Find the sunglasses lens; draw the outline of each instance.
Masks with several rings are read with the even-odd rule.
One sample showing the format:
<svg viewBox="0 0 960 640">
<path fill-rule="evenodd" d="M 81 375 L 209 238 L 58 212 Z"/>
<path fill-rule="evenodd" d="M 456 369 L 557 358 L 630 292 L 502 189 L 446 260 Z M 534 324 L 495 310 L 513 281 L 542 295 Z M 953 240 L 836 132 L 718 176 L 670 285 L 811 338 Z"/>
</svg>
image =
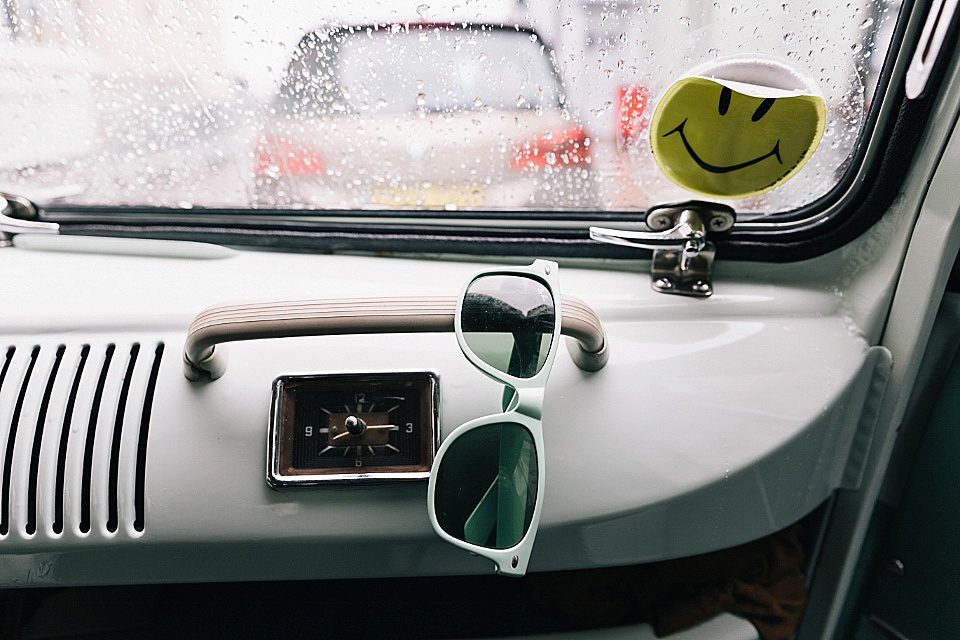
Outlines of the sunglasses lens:
<svg viewBox="0 0 960 640">
<path fill-rule="evenodd" d="M 531 433 L 522 425 L 508 422 L 481 426 L 466 432 L 451 444 L 440 462 L 437 472 L 434 496 L 435 513 L 440 527 L 451 536 L 478 546 L 501 549 L 516 546 L 529 529 L 537 500 L 538 480 L 537 452 Z"/>
<path fill-rule="evenodd" d="M 475 279 L 466 292 L 461 313 L 461 330 L 467 345 L 476 356 L 499 371 L 520 378 L 531 378 L 541 371 L 549 352 L 556 322 L 556 309 L 552 295 L 546 286 L 534 278 L 518 275 L 489 275 Z"/>
</svg>

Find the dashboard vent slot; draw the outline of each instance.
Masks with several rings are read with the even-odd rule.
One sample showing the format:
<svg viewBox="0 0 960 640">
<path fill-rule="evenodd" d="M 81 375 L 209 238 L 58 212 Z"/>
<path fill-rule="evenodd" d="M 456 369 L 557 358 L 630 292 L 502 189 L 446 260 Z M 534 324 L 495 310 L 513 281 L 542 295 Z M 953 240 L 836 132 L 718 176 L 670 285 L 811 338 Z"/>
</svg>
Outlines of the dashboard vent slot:
<svg viewBox="0 0 960 640">
<path fill-rule="evenodd" d="M 16 348 L 11 346 L 7 349 L 3 363 L 2 368 L 0 368 L 0 393 L 2 393 Z M 8 501 L 6 488 L 4 488 L 3 499 L 3 508 L 2 523 L 0 523 L 1 535 L 5 535 L 8 530 Z M 6 469 L 8 465 L 6 461 L 9 455 L 4 456 L 3 475 L 4 479 L 7 475 Z"/>
<path fill-rule="evenodd" d="M 0 355 L 0 540 L 15 535 L 24 539 L 39 535 L 84 537 L 122 534 L 135 535 L 144 530 L 147 447 L 151 411 L 164 347 L 162 343 L 146 346 L 136 342 L 74 345 L 42 344 L 12 345 Z"/>
<path fill-rule="evenodd" d="M 91 521 L 93 466 L 93 457 L 103 395 L 106 384 L 106 380 L 115 351 L 115 345 L 111 344 L 106 347 L 105 357 L 101 366 L 98 379 L 91 406 L 85 440 L 82 482 L 81 489 L 80 522 L 79 527 L 81 532 L 86 533 L 90 531 Z"/>
<path fill-rule="evenodd" d="M 31 352 L 26 371 L 19 386 L 19 390 L 8 433 L 5 451 L 0 502 L 0 535 L 5 535 L 9 532 L 10 518 L 10 490 L 12 470 L 12 460 L 19 426 L 19 422 L 22 411 L 27 389 L 41 348 L 35 346 Z M 16 350 L 8 351 L 8 359 L 16 354 Z"/>
<path fill-rule="evenodd" d="M 73 379 L 64 413 L 62 424 L 58 449 L 57 466 L 55 481 L 55 513 L 53 527 L 53 531 L 58 534 L 63 533 L 64 495 L 67 447 L 69 440 L 70 428 L 74 413 L 79 386 L 90 350 L 90 345 L 83 345 Z"/>
<path fill-rule="evenodd" d="M 120 392 L 113 429 L 109 471 L 108 515 L 107 526 L 108 531 L 115 532 L 119 525 L 118 498 L 119 486 L 119 458 L 123 424 L 133 371 L 140 351 L 140 344 L 134 344 L 131 348 L 127 365 Z"/>
<path fill-rule="evenodd" d="M 34 434 L 30 465 L 26 533 L 33 535 L 36 531 L 36 524 L 39 466 L 42 438 L 53 387 L 66 348 L 63 344 L 57 348 L 55 359 L 47 380 L 36 423 L 36 430 Z"/>
<path fill-rule="evenodd" d="M 141 533 L 144 529 L 145 517 L 145 481 L 148 434 L 154 397 L 161 359 L 164 349 L 163 343 L 159 343 L 156 348 L 145 394 L 141 416 L 136 463 L 135 490 L 135 511 L 134 528 Z"/>
</svg>

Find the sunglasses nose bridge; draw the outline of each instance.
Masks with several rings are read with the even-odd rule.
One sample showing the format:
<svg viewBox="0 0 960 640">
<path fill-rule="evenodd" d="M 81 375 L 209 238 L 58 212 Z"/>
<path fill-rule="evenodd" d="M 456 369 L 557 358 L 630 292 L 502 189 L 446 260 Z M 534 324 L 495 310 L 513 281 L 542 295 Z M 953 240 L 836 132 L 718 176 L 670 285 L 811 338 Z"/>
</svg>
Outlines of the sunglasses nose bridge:
<svg viewBox="0 0 960 640">
<path fill-rule="evenodd" d="M 540 386 L 533 388 L 519 389 L 516 391 L 517 395 L 517 403 L 513 411 L 539 421 L 542 419 L 542 411 L 544 396 L 544 387 Z"/>
</svg>

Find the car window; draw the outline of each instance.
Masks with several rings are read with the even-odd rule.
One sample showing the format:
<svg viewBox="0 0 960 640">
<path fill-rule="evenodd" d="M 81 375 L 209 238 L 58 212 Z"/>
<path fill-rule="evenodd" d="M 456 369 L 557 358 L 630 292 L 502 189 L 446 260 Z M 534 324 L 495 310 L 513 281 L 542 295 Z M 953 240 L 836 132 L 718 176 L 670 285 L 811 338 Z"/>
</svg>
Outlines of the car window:
<svg viewBox="0 0 960 640">
<path fill-rule="evenodd" d="M 739 211 L 769 213 L 793 210 L 816 202 L 837 184 L 851 164 L 873 100 L 899 8 L 899 0 L 857 0 L 842 7 L 815 1 L 702 3 L 522 1 L 425 3 L 400 0 L 348 3 L 205 1 L 197 3 L 113 3 L 92 9 L 78 0 L 0 1 L 0 76 L 6 89 L 0 99 L 7 142 L 0 151 L 0 189 L 44 202 L 96 206 L 222 207 L 264 209 L 443 211 L 638 211 L 663 202 L 702 197 L 697 185 L 680 181 L 654 157 L 652 122 L 656 107 L 679 79 L 713 75 L 732 60 L 779 69 L 773 76 L 737 76 L 777 92 L 802 77 L 804 90 L 823 98 L 822 139 L 796 161 L 781 147 L 743 156 L 798 169 L 781 183 L 717 195 Z M 725 164 L 701 149 L 702 166 L 739 167 L 742 161 Z"/>
</svg>

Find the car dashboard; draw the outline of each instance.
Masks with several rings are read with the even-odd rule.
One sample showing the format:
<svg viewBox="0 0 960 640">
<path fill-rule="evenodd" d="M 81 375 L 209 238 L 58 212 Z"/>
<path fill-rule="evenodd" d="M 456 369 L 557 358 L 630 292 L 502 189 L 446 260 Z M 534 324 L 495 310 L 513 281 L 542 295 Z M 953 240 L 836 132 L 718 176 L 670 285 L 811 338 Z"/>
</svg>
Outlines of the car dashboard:
<svg viewBox="0 0 960 640">
<path fill-rule="evenodd" d="M 439 439 L 465 421 L 498 411 L 503 389 L 467 363 L 452 332 L 331 335 L 252 340 L 225 345 L 230 358 L 221 378 L 191 381 L 184 375 L 183 352 L 187 329 L 195 315 L 216 302 L 454 295 L 482 264 L 456 261 L 223 250 L 212 255 L 171 243 L 168 257 L 59 252 L 53 237 L 46 250 L 26 249 L 0 252 L 7 305 L 0 328 L 4 350 L 0 426 L 5 444 L 1 581 L 6 586 L 433 576 L 492 573 L 490 562 L 442 543 L 429 527 L 425 481 L 317 483 L 309 486 L 272 486 L 267 480 L 273 386 L 280 377 L 429 372 L 435 377 Z M 709 301 L 656 295 L 633 269 L 603 271 L 577 264 L 561 266 L 561 293 L 582 299 L 596 311 L 606 331 L 610 359 L 600 371 L 582 371 L 562 349 L 546 391 L 543 418 L 546 484 L 542 519 L 529 570 L 549 571 L 633 564 L 691 555 L 742 543 L 776 531 L 812 512 L 837 488 L 856 484 L 876 415 L 871 402 L 890 368 L 889 356 L 854 330 L 836 291 L 807 286 L 773 286 L 756 278 L 729 283 Z"/>
</svg>

